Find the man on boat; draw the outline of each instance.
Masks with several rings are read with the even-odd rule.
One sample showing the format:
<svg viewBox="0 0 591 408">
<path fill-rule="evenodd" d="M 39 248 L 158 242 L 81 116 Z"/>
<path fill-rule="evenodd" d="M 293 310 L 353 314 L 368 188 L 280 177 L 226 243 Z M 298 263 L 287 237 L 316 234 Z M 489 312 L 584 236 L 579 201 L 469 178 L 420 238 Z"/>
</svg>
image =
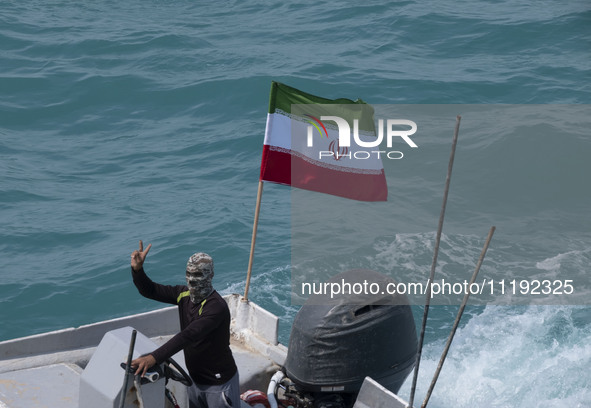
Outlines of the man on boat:
<svg viewBox="0 0 591 408">
<path fill-rule="evenodd" d="M 144 375 L 149 368 L 164 361 L 179 351 L 184 350 L 185 362 L 194 384 L 188 389 L 190 408 L 223 408 L 240 406 L 238 371 L 229 345 L 230 335 L 230 312 L 225 301 L 212 286 L 212 279 L 214 275 L 213 259 L 205 253 L 197 253 L 191 256 L 186 267 L 186 285 L 171 286 L 155 283 L 144 273 L 143 264 L 152 244 L 144 248 L 140 239 L 138 249 L 131 254 L 131 265 L 133 281 L 140 294 L 148 298 L 162 302 L 178 305 L 181 331 L 163 345 L 149 354 L 138 358 L 132 361 L 132 367 L 137 367 L 136 374 Z"/>
</svg>

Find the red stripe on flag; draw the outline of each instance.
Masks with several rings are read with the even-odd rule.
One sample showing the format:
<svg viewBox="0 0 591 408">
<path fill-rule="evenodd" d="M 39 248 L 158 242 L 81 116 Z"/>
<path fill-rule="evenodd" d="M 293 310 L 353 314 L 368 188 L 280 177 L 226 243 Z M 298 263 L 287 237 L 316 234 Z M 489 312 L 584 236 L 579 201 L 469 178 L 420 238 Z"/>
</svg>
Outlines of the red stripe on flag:
<svg viewBox="0 0 591 408">
<path fill-rule="evenodd" d="M 261 170 L 260 180 L 269 181 L 309 190 L 335 195 L 346 198 L 364 201 L 387 201 L 387 186 L 383 169 L 380 173 L 372 174 L 336 170 L 331 168 L 321 167 L 307 161 L 297 156 L 293 156 L 287 152 L 270 149 L 270 145 L 264 145 Z"/>
<path fill-rule="evenodd" d="M 269 145 L 264 145 L 263 150 L 261 166 L 260 180 L 269 181 L 287 185 L 291 185 L 291 155 L 286 152 L 271 150 Z"/>
</svg>

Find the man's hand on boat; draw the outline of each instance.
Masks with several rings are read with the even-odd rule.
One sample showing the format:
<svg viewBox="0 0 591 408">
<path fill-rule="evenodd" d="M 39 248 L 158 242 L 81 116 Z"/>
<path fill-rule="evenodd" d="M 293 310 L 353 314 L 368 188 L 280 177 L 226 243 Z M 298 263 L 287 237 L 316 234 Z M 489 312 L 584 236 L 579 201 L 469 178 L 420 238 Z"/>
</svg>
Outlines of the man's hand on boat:
<svg viewBox="0 0 591 408">
<path fill-rule="evenodd" d="M 132 361 L 131 364 L 132 368 L 137 368 L 134 375 L 140 375 L 143 377 L 149 368 L 150 368 L 156 364 L 155 358 L 151 354 L 147 354 L 149 355 L 142 356 Z"/>
<path fill-rule="evenodd" d="M 143 266 L 144 261 L 152 245 L 153 244 L 148 245 L 144 251 L 143 247 L 143 243 L 141 239 L 139 242 L 139 250 L 135 250 L 131 255 L 131 266 L 134 271 L 139 271 Z"/>
</svg>

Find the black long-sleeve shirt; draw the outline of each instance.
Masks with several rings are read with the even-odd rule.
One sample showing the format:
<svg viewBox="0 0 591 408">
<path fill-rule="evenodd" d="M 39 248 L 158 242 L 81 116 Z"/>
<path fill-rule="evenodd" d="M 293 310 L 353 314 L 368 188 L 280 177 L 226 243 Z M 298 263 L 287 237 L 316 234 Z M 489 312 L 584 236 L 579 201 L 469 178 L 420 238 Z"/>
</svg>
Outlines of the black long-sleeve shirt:
<svg viewBox="0 0 591 408">
<path fill-rule="evenodd" d="M 199 304 L 194 304 L 190 299 L 187 286 L 183 285 L 172 286 L 155 283 L 146 275 L 143 268 L 136 272 L 132 269 L 133 282 L 142 296 L 165 303 L 178 305 L 181 331 L 163 345 L 151 353 L 159 364 L 179 351 L 184 350 L 185 362 L 192 379 L 197 384 L 210 385 L 217 385 L 225 383 L 231 379 L 237 370 L 229 345 L 230 341 L 230 313 L 226 301 L 215 291 Z"/>
</svg>

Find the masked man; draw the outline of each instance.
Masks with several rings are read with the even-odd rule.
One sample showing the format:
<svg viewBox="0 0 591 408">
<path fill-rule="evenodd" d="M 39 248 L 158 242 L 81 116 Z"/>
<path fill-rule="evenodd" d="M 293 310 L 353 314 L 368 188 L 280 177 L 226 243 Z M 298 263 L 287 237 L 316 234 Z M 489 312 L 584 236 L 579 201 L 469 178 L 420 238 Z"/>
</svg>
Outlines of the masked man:
<svg viewBox="0 0 591 408">
<path fill-rule="evenodd" d="M 211 257 L 204 253 L 197 253 L 191 256 L 186 267 L 186 285 L 171 286 L 154 283 L 144 272 L 143 264 L 151 245 L 144 250 L 141 240 L 138 249 L 131 254 L 131 265 L 133 282 L 142 296 L 161 302 L 178 305 L 181 331 L 163 345 L 149 354 L 133 360 L 132 365 L 136 370 L 136 374 L 144 375 L 149 368 L 156 364 L 160 364 L 180 350 L 184 350 L 185 362 L 194 384 L 188 389 L 190 408 L 223 408 L 240 406 L 238 371 L 229 345 L 230 337 L 230 314 L 226 302 L 213 288 L 214 265 Z"/>
</svg>

